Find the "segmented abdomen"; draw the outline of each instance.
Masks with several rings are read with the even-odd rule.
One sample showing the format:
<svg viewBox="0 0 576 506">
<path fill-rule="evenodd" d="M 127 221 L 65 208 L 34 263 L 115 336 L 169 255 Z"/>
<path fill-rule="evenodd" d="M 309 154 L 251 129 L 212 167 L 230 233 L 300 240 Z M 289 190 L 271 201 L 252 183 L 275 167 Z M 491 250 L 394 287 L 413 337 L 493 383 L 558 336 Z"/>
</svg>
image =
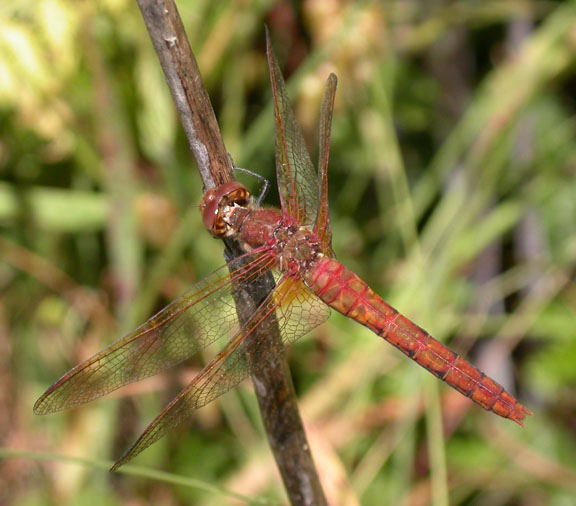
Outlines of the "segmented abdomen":
<svg viewBox="0 0 576 506">
<path fill-rule="evenodd" d="M 357 321 L 385 339 L 430 372 L 484 408 L 523 426 L 522 420 L 531 413 L 525 408 L 500 385 L 473 366 L 460 356 L 443 345 L 386 303 L 357 276 L 337 261 L 329 258 L 321 258 L 307 275 L 305 281 L 312 291 L 327 304 L 339 312 Z"/>
</svg>

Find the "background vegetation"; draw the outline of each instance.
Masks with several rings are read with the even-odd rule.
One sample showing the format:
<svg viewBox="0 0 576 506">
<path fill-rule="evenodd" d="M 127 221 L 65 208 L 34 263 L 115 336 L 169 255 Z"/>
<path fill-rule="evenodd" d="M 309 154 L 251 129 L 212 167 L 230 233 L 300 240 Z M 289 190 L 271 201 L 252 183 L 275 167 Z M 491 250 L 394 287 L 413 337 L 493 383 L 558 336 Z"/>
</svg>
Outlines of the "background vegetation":
<svg viewBox="0 0 576 506">
<path fill-rule="evenodd" d="M 523 429 L 487 413 L 449 389 L 365 329 L 337 316 L 288 351 L 316 462 L 332 504 L 570 505 L 576 496 L 576 176 L 575 110 L 576 3 L 523 1 L 358 2 L 307 0 L 296 6 L 272 0 L 223 2 L 181 0 L 178 5 L 218 116 L 226 145 L 236 162 L 274 181 L 272 119 L 264 49 L 264 23 L 268 24 L 313 154 L 321 89 L 330 70 L 339 76 L 331 161 L 331 204 L 336 254 L 392 304 L 515 392 L 534 413 Z M 222 263 L 222 245 L 203 231 L 197 208 L 202 189 L 135 1 L 21 0 L 0 7 L 0 424 L 0 503 L 13 505 L 242 504 L 224 491 L 232 490 L 258 501 L 284 501 L 249 383 L 199 412 L 190 430 L 157 442 L 120 475 L 107 474 L 105 465 L 118 456 L 207 359 L 203 356 L 168 374 L 136 384 L 90 406 L 46 417 L 32 415 L 33 401 L 61 374 L 139 323 Z"/>
</svg>

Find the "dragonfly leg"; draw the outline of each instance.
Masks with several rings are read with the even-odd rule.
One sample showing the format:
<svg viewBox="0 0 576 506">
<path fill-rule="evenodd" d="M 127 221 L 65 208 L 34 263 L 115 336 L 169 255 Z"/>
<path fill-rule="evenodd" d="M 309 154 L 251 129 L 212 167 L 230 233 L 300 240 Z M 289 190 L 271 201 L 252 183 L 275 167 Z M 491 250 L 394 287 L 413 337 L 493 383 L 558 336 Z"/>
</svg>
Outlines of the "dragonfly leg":
<svg viewBox="0 0 576 506">
<path fill-rule="evenodd" d="M 228 158 L 233 170 L 245 173 L 257 179 L 262 182 L 263 186 L 259 196 L 254 200 L 258 207 L 259 207 L 267 194 L 268 190 L 269 190 L 270 184 L 269 180 L 258 174 L 249 170 L 244 168 L 236 167 L 232 158 L 230 154 L 228 154 Z"/>
</svg>

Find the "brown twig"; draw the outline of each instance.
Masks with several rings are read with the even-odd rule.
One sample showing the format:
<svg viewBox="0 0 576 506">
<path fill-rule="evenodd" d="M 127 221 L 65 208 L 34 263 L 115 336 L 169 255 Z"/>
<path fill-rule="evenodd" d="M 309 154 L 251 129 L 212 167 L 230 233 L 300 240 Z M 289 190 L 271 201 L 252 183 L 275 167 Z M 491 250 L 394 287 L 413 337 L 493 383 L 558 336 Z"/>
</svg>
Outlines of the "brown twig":
<svg viewBox="0 0 576 506">
<path fill-rule="evenodd" d="M 216 187 L 234 179 L 225 148 L 210 100 L 202 80 L 201 75 L 187 38 L 175 2 L 167 0 L 138 0 L 139 6 L 174 100 L 184 130 L 204 184 L 207 189 Z"/>
<path fill-rule="evenodd" d="M 212 188 L 234 179 L 226 151 L 211 104 L 189 44 L 175 4 L 172 0 L 137 0 L 146 25 L 164 71 L 193 154 L 206 189 Z M 277 322 L 273 320 L 258 330 L 264 334 L 265 340 L 256 335 L 252 336 L 254 341 L 259 343 L 259 349 L 250 349 L 246 354 L 249 362 L 258 361 L 257 373 L 253 377 L 255 389 L 268 439 L 284 482 L 287 493 L 292 505 L 324 505 L 326 502 L 311 455 L 298 409 L 293 385 L 283 351 L 283 347 Z M 240 322 L 245 322 L 265 298 L 275 284 L 271 275 L 255 286 L 236 295 L 236 304 Z M 231 259 L 243 253 L 234 241 L 227 241 L 227 254 Z M 262 342 L 266 343 L 266 350 L 262 346 Z"/>
</svg>

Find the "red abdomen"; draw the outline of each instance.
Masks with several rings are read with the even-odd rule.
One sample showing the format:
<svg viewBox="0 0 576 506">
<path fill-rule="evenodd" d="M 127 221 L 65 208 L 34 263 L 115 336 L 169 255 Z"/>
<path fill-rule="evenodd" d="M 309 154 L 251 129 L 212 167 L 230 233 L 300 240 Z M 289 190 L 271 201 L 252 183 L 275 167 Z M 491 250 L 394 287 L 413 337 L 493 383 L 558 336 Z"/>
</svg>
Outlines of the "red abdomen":
<svg viewBox="0 0 576 506">
<path fill-rule="evenodd" d="M 306 276 L 305 282 L 315 294 L 327 304 L 342 314 L 355 320 L 386 340 L 433 374 L 484 408 L 523 426 L 522 420 L 531 413 L 525 408 L 500 385 L 473 366 L 460 356 L 443 345 L 419 327 L 386 303 L 357 276 L 337 261 L 329 258 L 321 258 Z"/>
</svg>

